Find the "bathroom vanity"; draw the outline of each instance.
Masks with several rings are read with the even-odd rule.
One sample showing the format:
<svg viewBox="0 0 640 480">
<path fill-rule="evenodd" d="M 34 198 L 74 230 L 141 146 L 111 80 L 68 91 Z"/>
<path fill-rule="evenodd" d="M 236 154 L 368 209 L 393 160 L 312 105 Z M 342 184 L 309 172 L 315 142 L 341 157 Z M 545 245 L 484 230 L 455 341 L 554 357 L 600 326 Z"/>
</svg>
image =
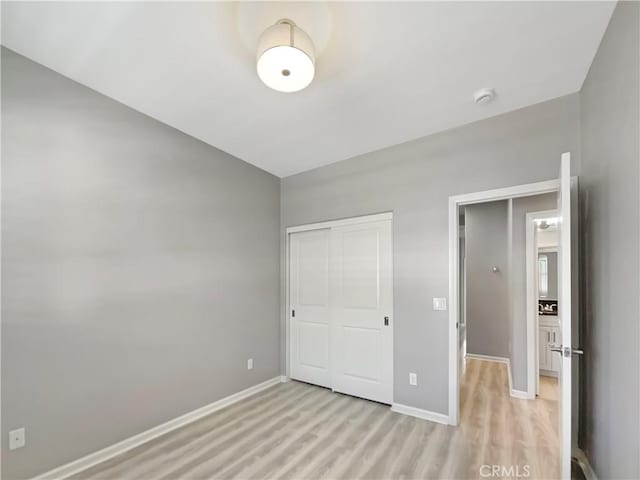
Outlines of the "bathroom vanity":
<svg viewBox="0 0 640 480">
<path fill-rule="evenodd" d="M 557 377 L 560 369 L 560 355 L 551 351 L 550 346 L 561 344 L 560 318 L 556 315 L 544 315 L 538 314 L 539 346 L 539 363 L 540 375 L 544 375 Z"/>
</svg>

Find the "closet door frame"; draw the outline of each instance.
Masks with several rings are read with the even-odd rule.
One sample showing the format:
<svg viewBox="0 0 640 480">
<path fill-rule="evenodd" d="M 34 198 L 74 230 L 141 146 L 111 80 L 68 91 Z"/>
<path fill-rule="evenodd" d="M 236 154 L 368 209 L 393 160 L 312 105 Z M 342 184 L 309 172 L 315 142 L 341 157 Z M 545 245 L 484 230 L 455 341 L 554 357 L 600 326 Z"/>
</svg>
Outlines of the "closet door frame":
<svg viewBox="0 0 640 480">
<path fill-rule="evenodd" d="M 332 228 L 343 226 L 375 222 L 386 220 L 393 220 L 393 212 L 384 212 L 381 213 L 355 217 L 309 224 L 287 227 L 285 233 L 285 306 L 285 374 L 281 381 L 287 381 L 290 377 L 291 347 L 290 340 L 291 314 L 292 309 L 290 295 L 290 246 L 291 234 L 308 231 Z M 395 357 L 395 353 L 392 353 L 392 362 Z M 393 244 L 393 225 L 392 227 L 392 246 Z M 395 318 L 392 311 L 392 319 Z M 393 374 L 392 376 L 392 386 L 393 384 Z M 393 329 L 394 322 L 391 325 Z"/>
</svg>

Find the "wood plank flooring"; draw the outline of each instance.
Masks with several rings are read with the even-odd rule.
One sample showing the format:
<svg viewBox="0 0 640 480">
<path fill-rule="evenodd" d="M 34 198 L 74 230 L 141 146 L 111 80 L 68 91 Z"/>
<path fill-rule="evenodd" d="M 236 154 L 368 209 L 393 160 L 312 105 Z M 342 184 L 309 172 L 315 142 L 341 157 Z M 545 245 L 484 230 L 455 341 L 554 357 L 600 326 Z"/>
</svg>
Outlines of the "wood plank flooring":
<svg viewBox="0 0 640 480">
<path fill-rule="evenodd" d="M 388 406 L 334 393 L 326 389 L 293 381 L 278 385 L 72 477 L 79 479 L 242 479 L 357 479 L 480 478 L 480 466 L 498 464 L 523 470 L 529 464 L 530 478 L 559 478 L 557 423 L 557 402 L 539 399 L 533 401 L 514 399 L 509 396 L 506 365 L 478 360 L 468 360 L 461 392 L 461 425 L 455 428 L 391 412 Z"/>
<path fill-rule="evenodd" d="M 557 402 L 559 397 L 559 388 L 558 379 L 554 377 L 546 376 L 540 376 L 539 387 L 539 399 L 545 399 L 555 401 Z"/>
</svg>

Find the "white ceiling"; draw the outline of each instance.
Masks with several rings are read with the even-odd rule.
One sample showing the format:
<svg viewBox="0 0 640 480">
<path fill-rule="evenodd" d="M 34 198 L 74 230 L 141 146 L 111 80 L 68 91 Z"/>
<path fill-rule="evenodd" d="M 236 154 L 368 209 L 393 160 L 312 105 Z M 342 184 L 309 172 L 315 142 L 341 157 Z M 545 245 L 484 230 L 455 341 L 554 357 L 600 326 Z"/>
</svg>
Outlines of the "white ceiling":
<svg viewBox="0 0 640 480">
<path fill-rule="evenodd" d="M 286 176 L 580 90 L 614 7 L 614 2 L 326 3 L 195 3 L 2 2 L 2 44 L 85 85 L 278 176 Z M 294 94 L 280 94 L 262 85 L 255 72 L 255 43 L 260 31 L 282 16 L 292 18 L 320 44 L 316 78 L 308 89 Z M 473 92 L 480 87 L 494 87 L 499 95 L 494 103 L 480 107 L 473 103 Z"/>
</svg>

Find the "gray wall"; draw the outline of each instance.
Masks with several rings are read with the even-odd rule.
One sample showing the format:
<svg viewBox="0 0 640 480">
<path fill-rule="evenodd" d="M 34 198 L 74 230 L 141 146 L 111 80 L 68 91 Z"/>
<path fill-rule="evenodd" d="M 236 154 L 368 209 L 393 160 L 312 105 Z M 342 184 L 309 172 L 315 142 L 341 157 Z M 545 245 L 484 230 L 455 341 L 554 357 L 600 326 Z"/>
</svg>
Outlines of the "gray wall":
<svg viewBox="0 0 640 480">
<path fill-rule="evenodd" d="M 557 209 L 557 193 L 548 194 L 512 199 L 511 225 L 512 231 L 510 286 L 511 284 L 511 350 L 510 357 L 513 385 L 513 389 L 526 391 L 528 387 L 527 376 L 527 345 L 526 318 L 527 314 L 526 297 L 526 214 L 532 212 Z"/>
<path fill-rule="evenodd" d="M 466 331 L 467 353 L 507 358 L 509 354 L 509 307 L 508 230 L 508 201 L 499 201 L 469 206 L 465 208 L 466 301 Z M 498 267 L 497 273 L 492 271 L 492 267 Z"/>
<path fill-rule="evenodd" d="M 393 210 L 394 216 L 395 402 L 446 414 L 448 410 L 448 369 L 441 366 L 448 364 L 448 311 L 432 311 L 432 297 L 448 297 L 448 197 L 452 195 L 557 178 L 561 152 L 571 151 L 576 164 L 579 159 L 579 120 L 578 95 L 571 95 L 406 143 L 367 154 L 283 179 L 281 185 L 282 233 L 289 226 Z M 408 385 L 408 372 L 418 373 L 418 386 Z M 282 315 L 282 344 L 284 349 L 284 309 Z M 281 277 L 284 283 L 284 254 Z M 285 369 L 283 352 L 281 369 Z"/>
<path fill-rule="evenodd" d="M 77 84 L 3 48 L 2 53 L 2 455 L 3 479 L 26 478 L 67 462 L 279 374 L 279 179 Z M 26 426 L 27 447 L 10 452 L 7 448 L 8 430 Z M 245 361 L 253 356 L 256 368 L 248 372 Z"/>
<path fill-rule="evenodd" d="M 640 360 L 638 344 L 640 339 L 639 284 L 640 258 L 639 181 L 640 147 L 640 4 L 636 2 L 619 2 L 580 93 L 583 163 L 581 174 L 581 202 L 583 237 L 586 330 L 583 335 L 586 352 L 584 374 L 586 418 L 582 422 L 580 439 L 599 478 L 640 478 L 640 414 Z"/>
</svg>

